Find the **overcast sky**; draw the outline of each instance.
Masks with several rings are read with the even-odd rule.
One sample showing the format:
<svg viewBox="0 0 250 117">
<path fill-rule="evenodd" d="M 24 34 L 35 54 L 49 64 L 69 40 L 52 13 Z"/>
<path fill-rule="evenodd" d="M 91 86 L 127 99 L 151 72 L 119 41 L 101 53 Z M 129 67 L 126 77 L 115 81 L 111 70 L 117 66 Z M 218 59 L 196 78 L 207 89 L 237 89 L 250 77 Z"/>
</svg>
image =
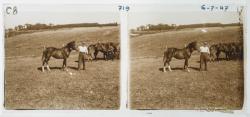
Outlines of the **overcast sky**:
<svg viewBox="0 0 250 117">
<path fill-rule="evenodd" d="M 43 23 L 50 24 L 48 23 L 59 24 L 80 23 L 91 23 L 95 22 L 100 23 L 109 23 L 118 22 L 119 24 L 119 12 L 116 12 L 117 8 L 117 5 L 78 5 L 74 4 L 70 5 L 51 5 L 46 4 L 42 5 L 5 5 L 5 9 L 8 6 L 17 6 L 18 12 L 16 15 L 7 15 L 5 12 L 4 19 L 5 28 L 12 28 L 17 25 L 22 25 L 26 23 L 34 24 L 37 23 Z"/>
<path fill-rule="evenodd" d="M 55 5 L 44 4 L 38 5 L 39 4 L 34 5 L 30 4 L 23 5 L 20 4 L 16 5 L 4 5 L 5 9 L 8 6 L 16 6 L 19 12 L 15 15 L 7 15 L 5 12 L 4 19 L 5 28 L 12 28 L 17 25 L 28 23 L 32 24 L 39 23 L 43 23 L 50 24 L 48 23 L 58 24 L 81 23 L 94 23 L 92 22 L 103 23 L 120 22 L 119 16 L 119 12 L 116 5 L 95 5 L 91 4 L 79 5 L 75 4 Z M 231 6 L 227 12 L 221 11 L 205 11 L 201 10 L 200 5 L 177 5 L 155 4 L 136 4 L 130 5 L 130 9 L 128 12 L 128 20 L 129 28 L 133 28 L 137 27 L 141 25 L 152 24 L 157 24 L 161 23 L 168 24 L 184 24 L 207 23 L 233 23 L 238 22 L 238 15 L 236 11 L 236 6 Z"/>
<path fill-rule="evenodd" d="M 227 12 L 223 11 L 205 11 L 201 10 L 200 5 L 192 5 L 194 6 L 188 5 L 190 6 L 184 5 L 138 5 L 135 7 L 131 8 L 131 10 L 128 15 L 129 17 L 129 28 L 135 28 L 142 25 L 151 24 L 157 24 L 161 23 L 166 24 L 186 24 L 207 23 L 233 23 L 238 22 L 238 15 L 236 6 L 231 6 L 229 10 Z"/>
</svg>

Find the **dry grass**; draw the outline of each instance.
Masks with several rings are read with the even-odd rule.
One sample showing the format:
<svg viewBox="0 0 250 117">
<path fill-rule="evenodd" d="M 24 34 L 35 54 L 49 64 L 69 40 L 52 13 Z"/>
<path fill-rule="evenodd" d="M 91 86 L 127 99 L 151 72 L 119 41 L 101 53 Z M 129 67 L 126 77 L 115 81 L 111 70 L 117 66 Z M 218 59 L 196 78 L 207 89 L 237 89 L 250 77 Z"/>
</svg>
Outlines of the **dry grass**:
<svg viewBox="0 0 250 117">
<path fill-rule="evenodd" d="M 171 63 L 174 72 L 167 71 L 166 73 L 162 72 L 163 63 L 162 60 L 163 52 L 166 44 L 170 47 L 174 47 L 183 48 L 186 43 L 196 40 L 200 42 L 207 41 L 210 43 L 226 42 L 239 41 L 238 27 L 227 27 L 225 28 L 208 28 L 208 33 L 203 33 L 198 29 L 193 29 L 174 32 L 168 32 L 144 35 L 131 39 L 131 61 L 130 93 L 130 107 L 133 109 L 241 109 L 243 104 L 244 90 L 243 69 L 243 65 L 242 61 L 227 61 L 213 62 L 208 64 L 208 71 L 200 72 L 199 69 L 199 56 L 197 52 L 193 54 L 189 62 L 191 71 L 190 73 L 183 70 L 184 61 L 173 59 Z"/>
<path fill-rule="evenodd" d="M 5 108 L 8 109 L 119 109 L 119 67 L 119 60 L 107 61 L 100 60 L 86 63 L 86 71 L 76 71 L 77 64 L 76 60 L 78 59 L 77 52 L 72 52 L 68 60 L 69 71 L 63 71 L 59 68 L 62 66 L 62 60 L 51 59 L 50 64 L 52 71 L 43 73 L 41 71 L 41 54 L 43 45 L 49 46 L 60 47 L 71 40 L 92 42 L 101 41 L 113 41 L 118 42 L 119 38 L 118 27 L 105 27 L 101 28 L 82 28 L 64 29 L 53 31 L 47 31 L 29 34 L 20 35 L 6 39 L 6 50 L 5 50 L 7 58 L 5 60 Z"/>
</svg>

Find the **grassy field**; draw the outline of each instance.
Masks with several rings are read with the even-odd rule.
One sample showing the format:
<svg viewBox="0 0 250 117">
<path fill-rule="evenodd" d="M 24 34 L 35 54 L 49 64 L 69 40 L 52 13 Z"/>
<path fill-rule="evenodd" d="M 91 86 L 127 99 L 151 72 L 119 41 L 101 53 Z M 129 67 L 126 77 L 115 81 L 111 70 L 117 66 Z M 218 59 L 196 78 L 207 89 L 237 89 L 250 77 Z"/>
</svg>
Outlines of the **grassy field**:
<svg viewBox="0 0 250 117">
<path fill-rule="evenodd" d="M 212 28 L 206 28 L 207 32 L 203 33 L 200 28 L 192 29 L 186 29 L 178 31 L 174 31 L 151 34 L 147 34 L 131 38 L 130 43 L 131 49 L 130 53 L 131 59 L 130 67 L 131 65 L 130 74 L 130 107 L 133 109 L 241 109 L 243 105 L 244 91 L 243 61 L 219 61 L 208 63 L 208 71 L 199 71 L 199 52 L 194 52 L 189 62 L 191 73 L 183 70 L 184 61 L 173 59 L 171 63 L 172 72 L 167 71 L 166 73 L 162 72 L 163 62 L 162 62 L 165 46 L 172 47 L 183 48 L 188 43 L 194 41 L 202 42 L 206 41 L 210 44 L 213 44 L 221 42 L 239 42 L 239 27 L 214 27 Z M 221 57 L 223 57 L 222 53 Z"/>
<path fill-rule="evenodd" d="M 86 71 L 77 71 L 76 69 L 77 65 L 78 53 L 74 51 L 71 54 L 68 60 L 68 71 L 61 70 L 62 60 L 57 60 L 52 58 L 49 62 L 51 68 L 51 72 L 46 71 L 45 73 L 41 73 L 41 58 L 43 46 L 61 47 L 67 43 L 74 40 L 78 42 L 83 41 L 88 43 L 105 42 L 109 41 L 114 42 L 119 42 L 119 27 L 93 27 L 89 28 L 67 28 L 63 29 L 39 32 L 28 34 L 24 34 L 8 38 L 5 41 L 5 96 L 5 108 L 8 109 L 118 109 L 120 104 L 119 103 L 119 74 L 120 62 L 119 60 L 109 61 L 100 60 L 86 63 Z M 103 55 L 99 55 L 100 58 Z"/>
</svg>

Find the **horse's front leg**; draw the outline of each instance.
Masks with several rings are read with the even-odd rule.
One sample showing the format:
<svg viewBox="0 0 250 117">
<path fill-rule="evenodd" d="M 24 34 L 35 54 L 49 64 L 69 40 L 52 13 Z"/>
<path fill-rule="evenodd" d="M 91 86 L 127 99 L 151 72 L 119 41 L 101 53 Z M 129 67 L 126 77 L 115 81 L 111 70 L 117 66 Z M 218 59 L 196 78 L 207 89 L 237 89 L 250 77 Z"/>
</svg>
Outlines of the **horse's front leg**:
<svg viewBox="0 0 250 117">
<path fill-rule="evenodd" d="M 185 59 L 184 69 L 185 69 L 189 72 L 190 72 L 189 68 L 187 67 L 189 67 L 188 63 L 188 59 Z"/>
<path fill-rule="evenodd" d="M 65 67 L 66 71 L 68 71 L 67 66 L 67 59 L 65 59 Z"/>
<path fill-rule="evenodd" d="M 106 60 L 108 60 L 107 56 L 107 52 L 104 52 L 104 60 L 108 61 Z"/>
<path fill-rule="evenodd" d="M 230 52 L 226 52 L 226 60 L 229 61 L 230 59 Z"/>
<path fill-rule="evenodd" d="M 219 59 L 220 51 L 216 52 L 216 60 L 219 61 Z"/>
<path fill-rule="evenodd" d="M 45 60 L 43 60 L 42 67 L 42 72 L 44 72 L 44 70 Z"/>
<path fill-rule="evenodd" d="M 171 73 L 172 70 L 170 64 L 170 62 L 168 62 L 168 69 Z"/>
<path fill-rule="evenodd" d="M 97 57 L 98 51 L 95 51 L 94 54 L 94 59 L 97 60 Z"/>
<path fill-rule="evenodd" d="M 67 70 L 67 65 L 66 61 L 67 63 L 66 59 L 63 60 L 63 64 L 62 68 L 63 70 Z"/>
</svg>

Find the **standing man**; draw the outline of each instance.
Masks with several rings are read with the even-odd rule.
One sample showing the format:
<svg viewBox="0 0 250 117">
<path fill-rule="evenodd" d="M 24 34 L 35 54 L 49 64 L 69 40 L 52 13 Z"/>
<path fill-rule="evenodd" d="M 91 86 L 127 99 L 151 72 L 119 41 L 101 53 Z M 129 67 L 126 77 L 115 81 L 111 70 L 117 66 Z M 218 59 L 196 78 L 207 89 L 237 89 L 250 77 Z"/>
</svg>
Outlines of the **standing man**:
<svg viewBox="0 0 250 117">
<path fill-rule="evenodd" d="M 207 62 L 211 59 L 209 57 L 210 53 L 209 48 L 207 42 L 203 42 L 205 43 L 200 47 L 201 56 L 200 54 L 200 71 L 202 71 L 203 64 L 205 64 L 205 71 L 207 71 Z"/>
<path fill-rule="evenodd" d="M 87 56 L 88 52 L 88 49 L 85 43 L 83 43 L 79 46 L 78 47 L 79 54 L 78 61 L 78 70 L 82 69 L 81 68 L 81 64 L 83 64 L 83 70 L 85 70 L 85 57 L 84 59 L 85 53 Z"/>
</svg>

